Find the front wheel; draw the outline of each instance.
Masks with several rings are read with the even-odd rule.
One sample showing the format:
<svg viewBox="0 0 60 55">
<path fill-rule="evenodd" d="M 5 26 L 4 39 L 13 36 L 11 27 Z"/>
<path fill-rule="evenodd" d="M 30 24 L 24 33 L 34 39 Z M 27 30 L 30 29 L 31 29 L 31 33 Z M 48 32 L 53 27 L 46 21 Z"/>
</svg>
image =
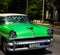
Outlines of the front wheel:
<svg viewBox="0 0 60 55">
<path fill-rule="evenodd" d="M 39 49 L 43 52 L 47 51 L 46 50 L 46 48 Z"/>
<path fill-rule="evenodd" d="M 7 50 L 7 45 L 6 41 L 3 41 L 2 45 L 2 49 L 5 54 L 8 55 L 9 53 Z"/>
</svg>

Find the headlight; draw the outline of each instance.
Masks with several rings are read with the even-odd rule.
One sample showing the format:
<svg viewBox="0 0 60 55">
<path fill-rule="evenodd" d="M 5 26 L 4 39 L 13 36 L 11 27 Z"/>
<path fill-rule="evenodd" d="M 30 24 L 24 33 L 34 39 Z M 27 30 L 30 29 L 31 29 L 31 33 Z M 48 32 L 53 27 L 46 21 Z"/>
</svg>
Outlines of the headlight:
<svg viewBox="0 0 60 55">
<path fill-rule="evenodd" d="M 48 34 L 53 34 L 53 29 L 49 28 L 51 29 L 48 29 Z"/>
<path fill-rule="evenodd" d="M 12 31 L 10 33 L 10 38 L 15 38 L 16 36 L 16 32 Z"/>
</svg>

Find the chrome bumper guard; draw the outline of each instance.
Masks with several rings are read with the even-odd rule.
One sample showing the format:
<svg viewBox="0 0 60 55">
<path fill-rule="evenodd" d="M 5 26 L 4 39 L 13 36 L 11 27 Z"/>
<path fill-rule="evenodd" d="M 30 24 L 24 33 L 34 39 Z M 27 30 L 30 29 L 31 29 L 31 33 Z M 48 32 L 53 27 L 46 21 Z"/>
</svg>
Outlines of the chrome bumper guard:
<svg viewBox="0 0 60 55">
<path fill-rule="evenodd" d="M 11 43 L 7 43 L 7 50 L 10 51 L 20 51 L 27 50 L 38 49 L 51 47 L 53 44 L 53 39 L 44 39 L 46 40 L 41 40 L 29 41 L 15 41 Z M 40 46 L 33 47 L 29 47 L 29 45 L 31 45 L 32 44 L 40 44 Z M 20 47 L 20 45 L 21 45 L 25 47 Z M 26 45 L 28 45 L 28 46 L 24 46 Z M 18 47 L 19 48 L 16 47 L 17 45 Z M 48 43 L 50 44 L 47 44 Z"/>
</svg>

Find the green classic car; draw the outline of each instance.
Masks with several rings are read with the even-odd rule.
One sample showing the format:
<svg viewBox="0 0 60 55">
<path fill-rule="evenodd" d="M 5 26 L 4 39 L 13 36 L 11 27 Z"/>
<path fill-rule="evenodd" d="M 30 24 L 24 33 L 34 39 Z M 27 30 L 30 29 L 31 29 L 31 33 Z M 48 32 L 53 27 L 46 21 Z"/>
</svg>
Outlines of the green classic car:
<svg viewBox="0 0 60 55">
<path fill-rule="evenodd" d="M 3 13 L 5 14 L 0 14 L 0 44 L 4 52 L 8 52 L 7 51 L 11 52 L 12 50 L 12 52 L 15 51 L 31 50 L 36 49 L 45 49 L 52 46 L 53 44 L 53 29 L 43 26 L 35 24 L 32 24 L 29 20 L 27 16 L 28 15 L 23 14 L 19 14 L 9 13 Z"/>
</svg>

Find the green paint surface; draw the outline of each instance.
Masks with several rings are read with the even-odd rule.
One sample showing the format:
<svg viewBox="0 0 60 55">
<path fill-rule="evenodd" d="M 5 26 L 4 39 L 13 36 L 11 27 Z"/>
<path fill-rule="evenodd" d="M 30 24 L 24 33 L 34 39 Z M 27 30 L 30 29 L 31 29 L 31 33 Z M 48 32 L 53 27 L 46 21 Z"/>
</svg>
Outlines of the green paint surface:
<svg viewBox="0 0 60 55">
<path fill-rule="evenodd" d="M 47 27 L 34 24 L 26 23 L 13 23 L 15 24 L 10 24 L 0 25 L 0 34 L 6 37 L 6 38 L 10 38 L 9 35 L 9 34 L 11 30 L 15 31 L 17 36 L 14 38 L 21 38 L 19 39 L 24 38 L 31 38 L 40 37 L 44 37 L 48 36 L 46 37 L 50 36 L 52 36 L 48 34 L 48 29 L 50 28 Z M 32 28 L 34 29 L 31 29 Z"/>
</svg>

